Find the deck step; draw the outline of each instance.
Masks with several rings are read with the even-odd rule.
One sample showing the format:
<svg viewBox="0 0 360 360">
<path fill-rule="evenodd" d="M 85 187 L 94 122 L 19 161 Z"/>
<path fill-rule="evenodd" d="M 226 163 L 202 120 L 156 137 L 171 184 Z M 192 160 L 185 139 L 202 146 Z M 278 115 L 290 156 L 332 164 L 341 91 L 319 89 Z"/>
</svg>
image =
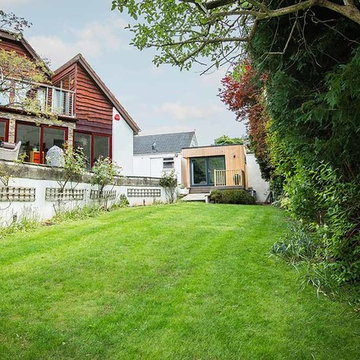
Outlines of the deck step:
<svg viewBox="0 0 360 360">
<path fill-rule="evenodd" d="M 190 190 L 190 194 L 198 194 L 209 193 L 215 188 L 213 187 L 207 186 L 209 187 L 191 187 Z"/>
<path fill-rule="evenodd" d="M 211 193 L 198 193 L 194 194 L 189 194 L 182 198 L 183 201 L 195 201 L 204 202 L 208 202 L 208 198 L 210 194 Z"/>
</svg>

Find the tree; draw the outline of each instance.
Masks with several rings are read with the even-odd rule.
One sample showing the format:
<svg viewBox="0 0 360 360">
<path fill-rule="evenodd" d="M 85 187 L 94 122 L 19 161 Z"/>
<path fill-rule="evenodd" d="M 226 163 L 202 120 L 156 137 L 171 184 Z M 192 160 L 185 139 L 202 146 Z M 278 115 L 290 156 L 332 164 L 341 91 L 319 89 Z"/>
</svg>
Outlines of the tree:
<svg viewBox="0 0 360 360">
<path fill-rule="evenodd" d="M 229 73 L 222 81 L 223 88 L 220 91 L 220 98 L 228 107 L 232 111 L 236 114 L 236 120 L 245 122 L 249 136 L 251 150 L 253 149 L 261 170 L 263 179 L 270 180 L 274 169 L 270 160 L 270 151 L 268 141 L 268 128 L 270 123 L 270 119 L 265 108 L 265 103 L 264 96 L 266 76 L 258 74 L 256 70 L 251 65 L 248 59 L 244 62 L 236 66 L 232 73 Z"/>
<path fill-rule="evenodd" d="M 10 31 L 16 33 L 20 35 L 23 33 L 24 29 L 29 28 L 32 24 L 24 18 L 16 16 L 14 13 L 7 13 L 2 10 L 0 10 L 0 29 Z"/>
<path fill-rule="evenodd" d="M 35 62 L 25 57 L 19 55 L 14 51 L 7 51 L 1 48 L 0 53 L 0 90 L 2 101 L 1 106 L 16 106 L 28 110 L 32 109 L 36 110 L 39 105 L 36 100 L 35 93 L 39 83 L 48 82 L 46 75 L 47 71 L 45 70 L 43 62 L 39 61 Z"/>
<path fill-rule="evenodd" d="M 134 33 L 133 44 L 140 49 L 153 46 L 157 49 L 155 64 L 168 63 L 188 69 L 195 63 L 204 64 L 207 58 L 214 67 L 227 63 L 244 65 L 244 60 L 248 58 L 252 67 L 238 79 L 230 76 L 225 82 L 225 102 L 237 115 L 249 117 L 252 110 L 259 148 L 267 149 L 275 175 L 284 179 L 284 198 L 282 203 L 289 213 L 313 234 L 316 242 L 311 245 L 314 257 L 311 263 L 318 284 L 330 280 L 339 284 L 347 282 L 360 282 L 360 161 L 360 148 L 358 144 L 360 104 L 360 83 L 357 78 L 360 71 L 360 5 L 358 0 L 304 0 L 274 1 L 256 0 L 243 1 L 233 0 L 159 0 L 153 1 L 115 0 L 112 6 L 122 11 L 127 10 L 136 23 L 129 27 Z M 261 74 L 266 74 L 266 82 L 261 85 Z"/>
<path fill-rule="evenodd" d="M 15 51 L 7 51 L 0 48 L 0 89 L 1 105 L 8 107 L 16 107 L 35 114 L 40 115 L 46 113 L 46 109 L 43 109 L 36 96 L 36 93 L 40 83 L 44 83 L 49 82 L 50 73 L 45 63 L 42 59 L 33 60 L 26 57 L 18 55 Z M 6 13 L 0 10 L 0 30 L 10 31 L 15 38 L 21 39 L 23 30 L 31 25 L 23 18 L 18 17 L 12 13 Z"/>
<path fill-rule="evenodd" d="M 243 138 L 230 138 L 229 136 L 225 135 L 215 139 L 214 141 L 214 145 L 227 145 L 238 144 L 242 145 L 245 143 L 245 139 Z"/>
<path fill-rule="evenodd" d="M 341 3 L 335 0 L 305 0 L 284 2 L 280 1 L 254 0 L 241 1 L 237 0 L 156 0 L 152 1 L 144 0 L 140 1 L 132 0 L 112 0 L 112 10 L 117 9 L 121 12 L 127 11 L 136 23 L 128 27 L 135 34 L 131 43 L 141 50 L 147 47 L 154 47 L 159 51 L 154 60 L 155 64 L 168 63 L 189 69 L 194 61 L 203 63 L 205 58 L 209 59 L 215 67 L 233 60 L 238 62 L 239 52 L 248 50 L 248 45 L 252 42 L 260 24 L 265 24 L 274 19 L 275 23 L 282 18 L 293 18 L 293 26 L 287 29 L 287 37 L 280 48 L 274 50 L 271 43 L 265 48 L 265 53 L 282 54 L 286 52 L 289 43 L 304 14 L 316 13 L 326 11 L 331 18 L 338 18 L 349 19 L 355 25 L 360 26 L 360 12 L 357 0 L 345 0 Z M 271 34 L 272 37 L 277 38 L 276 32 Z M 316 17 L 316 21 L 322 20 Z"/>
</svg>

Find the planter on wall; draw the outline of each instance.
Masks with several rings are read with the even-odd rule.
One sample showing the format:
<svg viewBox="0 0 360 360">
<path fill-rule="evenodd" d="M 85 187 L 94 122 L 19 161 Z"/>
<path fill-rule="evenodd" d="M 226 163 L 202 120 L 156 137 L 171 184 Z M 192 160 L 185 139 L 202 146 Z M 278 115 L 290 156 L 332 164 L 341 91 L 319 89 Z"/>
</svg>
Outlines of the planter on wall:
<svg viewBox="0 0 360 360">
<path fill-rule="evenodd" d="M 18 187 L 0 187 L 0 201 L 3 202 L 34 202 L 35 200 L 36 189 L 34 188 Z"/>
</svg>

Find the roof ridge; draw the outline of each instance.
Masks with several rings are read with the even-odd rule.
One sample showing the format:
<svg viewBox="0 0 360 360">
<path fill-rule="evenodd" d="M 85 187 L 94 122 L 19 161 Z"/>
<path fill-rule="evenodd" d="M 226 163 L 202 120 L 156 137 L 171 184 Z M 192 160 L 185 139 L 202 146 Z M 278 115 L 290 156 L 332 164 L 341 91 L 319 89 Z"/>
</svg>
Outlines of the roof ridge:
<svg viewBox="0 0 360 360">
<path fill-rule="evenodd" d="M 191 133 L 195 134 L 195 131 L 182 131 L 182 132 L 166 133 L 149 134 L 147 135 L 139 135 L 135 136 L 138 138 L 141 137 L 156 136 L 169 135 L 186 134 L 191 134 Z"/>
</svg>

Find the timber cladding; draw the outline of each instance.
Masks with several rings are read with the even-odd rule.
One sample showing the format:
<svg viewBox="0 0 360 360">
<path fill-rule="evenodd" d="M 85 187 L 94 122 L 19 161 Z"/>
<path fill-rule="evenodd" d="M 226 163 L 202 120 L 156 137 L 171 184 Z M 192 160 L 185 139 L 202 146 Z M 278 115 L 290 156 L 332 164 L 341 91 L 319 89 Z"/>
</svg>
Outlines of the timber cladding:
<svg viewBox="0 0 360 360">
<path fill-rule="evenodd" d="M 37 61 L 43 61 L 35 51 L 25 39 L 20 37 L 19 39 L 15 38 L 12 34 L 6 31 L 0 29 L 0 49 L 9 52 L 14 52 L 18 55 L 26 58 L 32 61 L 37 62 Z M 48 80 L 50 80 L 50 74 L 51 72 L 45 63 L 45 67 L 41 69 Z"/>
<path fill-rule="evenodd" d="M 15 51 L 18 55 L 26 57 L 32 60 L 33 58 L 29 52 L 22 45 L 19 41 L 15 41 L 8 39 L 2 38 L 0 44 L 0 48 L 6 51 Z"/>
<path fill-rule="evenodd" d="M 75 105 L 75 112 L 77 120 L 76 130 L 100 133 L 108 135 L 111 135 L 112 127 L 113 105 L 109 99 L 99 87 L 94 80 L 78 61 L 68 67 L 64 68 L 53 77 L 53 81 L 59 86 L 60 82 L 65 85 L 76 92 Z"/>
<path fill-rule="evenodd" d="M 75 110 L 77 119 L 86 120 L 89 127 L 91 122 L 101 124 L 103 128 L 106 128 L 111 130 L 112 124 L 113 106 L 106 96 L 80 64 L 77 64 L 76 79 L 76 106 Z M 81 130 L 81 124 L 79 124 L 78 129 Z"/>
<path fill-rule="evenodd" d="M 190 187 L 190 158 L 202 157 L 225 156 L 225 164 L 226 170 L 240 170 L 244 171 L 245 177 L 245 187 L 247 187 L 247 176 L 245 154 L 245 150 L 243 145 L 226 145 L 222 146 L 209 146 L 186 148 L 182 149 L 182 155 L 186 162 L 183 167 L 183 181 L 185 186 Z"/>
<path fill-rule="evenodd" d="M 229 145 L 227 146 L 207 146 L 202 147 L 186 148 L 182 150 L 182 156 L 185 158 L 203 157 L 218 156 L 225 156 L 226 170 L 245 170 L 245 155 L 244 146 L 240 145 Z"/>
</svg>

